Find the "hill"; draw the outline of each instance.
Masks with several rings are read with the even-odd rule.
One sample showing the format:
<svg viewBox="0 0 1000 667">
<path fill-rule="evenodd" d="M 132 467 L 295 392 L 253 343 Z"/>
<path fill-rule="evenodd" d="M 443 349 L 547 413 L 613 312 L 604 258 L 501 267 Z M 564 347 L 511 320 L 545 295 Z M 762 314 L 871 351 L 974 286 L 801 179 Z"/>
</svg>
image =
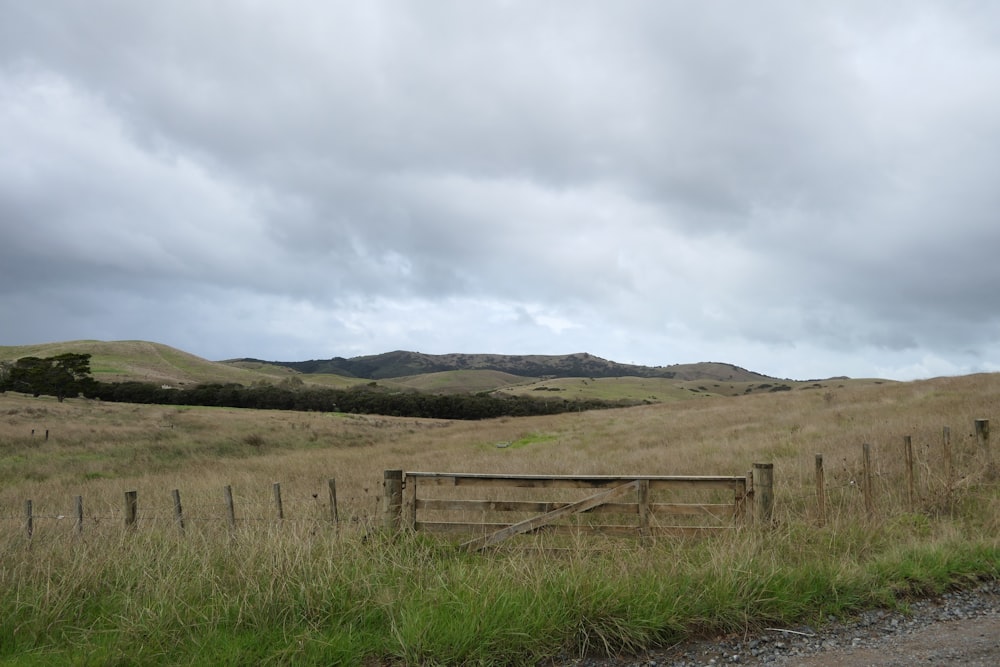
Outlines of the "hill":
<svg viewBox="0 0 1000 667">
<path fill-rule="evenodd" d="M 214 362 L 162 344 L 143 341 L 113 341 L 83 340 L 22 346 L 0 346 L 0 363 L 28 356 L 48 357 L 68 352 L 92 354 L 91 367 L 95 379 L 106 382 L 138 381 L 180 388 L 209 383 L 225 384 L 329 387 L 339 389 L 362 384 L 375 384 L 383 392 L 413 391 L 431 394 L 466 394 L 491 393 L 495 395 L 574 400 L 660 402 L 716 396 L 731 396 L 803 389 L 827 389 L 848 384 L 863 384 L 881 381 L 836 379 L 802 382 L 779 380 L 730 364 L 711 362 L 652 367 L 616 363 L 585 353 L 565 355 L 429 354 L 399 351 L 379 355 L 298 362 L 276 362 L 248 359 Z"/>
<path fill-rule="evenodd" d="M 430 393 L 444 394 L 489 392 L 533 382 L 535 378 L 527 378 L 498 371 L 486 370 L 459 370 L 455 371 L 442 371 L 395 378 L 387 385 Z"/>
<path fill-rule="evenodd" d="M 0 361 L 12 361 L 26 356 L 49 357 L 64 353 L 91 354 L 91 370 L 94 378 L 100 381 L 111 382 L 136 381 L 175 386 L 193 385 L 203 383 L 235 383 L 249 385 L 255 382 L 280 380 L 298 374 L 289 369 L 271 365 L 249 368 L 238 365 L 214 362 L 163 344 L 143 341 L 113 341 L 80 340 L 20 346 L 0 346 Z"/>
<path fill-rule="evenodd" d="M 275 365 L 292 369 L 304 374 L 327 373 L 372 380 L 376 380 L 452 371 L 485 370 L 532 378 L 564 378 L 568 377 L 597 378 L 627 377 L 660 378 L 679 381 L 700 380 L 735 382 L 762 382 L 776 379 L 731 364 L 710 362 L 651 367 L 614 362 L 586 353 L 555 355 L 448 354 L 436 355 L 404 351 L 395 351 L 376 355 L 295 362 L 267 361 L 252 359 L 234 360 L 228 363 L 251 363 Z"/>
</svg>

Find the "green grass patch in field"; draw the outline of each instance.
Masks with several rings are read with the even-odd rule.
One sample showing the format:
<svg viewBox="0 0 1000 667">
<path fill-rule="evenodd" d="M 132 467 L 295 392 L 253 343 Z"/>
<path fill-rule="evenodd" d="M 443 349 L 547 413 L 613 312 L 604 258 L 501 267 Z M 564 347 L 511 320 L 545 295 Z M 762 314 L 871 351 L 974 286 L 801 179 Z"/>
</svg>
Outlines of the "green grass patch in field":
<svg viewBox="0 0 1000 667">
<path fill-rule="evenodd" d="M 559 437 L 553 434 L 537 433 L 531 433 L 511 442 L 509 445 L 510 448 L 519 448 L 526 447 L 530 445 L 554 441 Z"/>
</svg>

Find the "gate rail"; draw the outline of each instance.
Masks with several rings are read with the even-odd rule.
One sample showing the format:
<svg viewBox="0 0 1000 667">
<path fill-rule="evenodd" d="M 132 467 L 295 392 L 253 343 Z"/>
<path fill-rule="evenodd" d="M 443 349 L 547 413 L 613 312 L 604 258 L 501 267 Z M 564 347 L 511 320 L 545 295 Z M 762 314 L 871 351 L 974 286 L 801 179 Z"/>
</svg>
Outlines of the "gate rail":
<svg viewBox="0 0 1000 667">
<path fill-rule="evenodd" d="M 384 471 L 383 525 L 390 531 L 405 529 L 476 536 L 463 544 L 470 549 L 480 549 L 516 535 L 543 530 L 556 533 L 595 533 L 609 535 L 646 537 L 667 534 L 687 534 L 726 529 L 758 518 L 770 520 L 772 464 L 754 464 L 754 470 L 745 476 L 705 476 L 537 475 Z M 563 496 L 560 500 L 516 497 L 525 489 L 562 490 L 566 489 L 591 490 L 595 492 L 581 497 L 571 491 L 552 491 Z M 677 492 L 711 492 L 713 502 L 662 502 L 663 496 Z M 754 487 L 768 507 L 754 502 Z M 667 516 L 686 523 L 672 525 L 665 523 Z M 692 524 L 694 519 L 711 525 Z M 572 517 L 576 522 L 565 523 Z M 484 495 L 505 496 L 489 498 Z"/>
</svg>

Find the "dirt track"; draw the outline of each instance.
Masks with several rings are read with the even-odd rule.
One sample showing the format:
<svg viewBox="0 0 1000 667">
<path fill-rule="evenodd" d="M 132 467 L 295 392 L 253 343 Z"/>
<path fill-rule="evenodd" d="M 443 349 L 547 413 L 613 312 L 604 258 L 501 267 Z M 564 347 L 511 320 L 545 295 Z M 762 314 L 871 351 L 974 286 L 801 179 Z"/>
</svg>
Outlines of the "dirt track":
<svg viewBox="0 0 1000 667">
<path fill-rule="evenodd" d="M 558 663 L 564 667 L 689 667 L 733 665 L 788 667 L 832 667 L 844 665 L 882 667 L 961 665 L 972 667 L 995 667 L 1000 664 L 1000 582 L 987 582 L 973 589 L 952 591 L 935 598 L 913 601 L 906 612 L 879 610 L 868 611 L 847 622 L 832 622 L 816 630 L 805 626 L 790 628 L 771 628 L 749 636 L 729 636 L 697 641 L 637 656 L 610 658 L 584 658 Z"/>
<path fill-rule="evenodd" d="M 768 663 L 743 662 L 738 664 L 796 665 L 803 667 L 830 667 L 846 665 L 858 665 L 884 667 L 908 667 L 912 665 L 962 665 L 970 667 L 994 667 L 1000 664 L 1000 616 L 992 616 L 934 623 L 907 634 L 892 636 L 868 646 L 856 648 L 846 647 L 832 649 L 810 656 L 801 656 Z"/>
</svg>

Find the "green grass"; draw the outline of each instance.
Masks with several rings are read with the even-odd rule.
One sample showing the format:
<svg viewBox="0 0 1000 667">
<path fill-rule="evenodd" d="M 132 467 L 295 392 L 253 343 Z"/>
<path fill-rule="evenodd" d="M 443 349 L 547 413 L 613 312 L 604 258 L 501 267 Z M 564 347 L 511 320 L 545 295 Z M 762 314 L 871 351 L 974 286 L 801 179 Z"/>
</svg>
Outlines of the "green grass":
<svg viewBox="0 0 1000 667">
<path fill-rule="evenodd" d="M 416 664 L 525 665 L 586 652 L 629 652 L 707 634 L 804 623 L 818 624 L 881 604 L 903 608 L 915 597 L 1000 576 L 1000 485 L 984 480 L 971 424 L 994 411 L 1000 396 L 1000 376 L 976 376 L 923 382 L 786 392 L 666 403 L 620 410 L 470 423 L 368 416 L 129 405 L 4 395 L 0 404 L 0 664 Z M 568 540 L 531 535 L 532 549 L 469 554 L 421 535 L 386 539 L 374 532 L 384 469 L 561 474 L 742 474 L 752 462 L 774 457 L 776 522 L 773 527 L 743 528 L 701 539 L 611 540 Z M 863 441 L 876 443 L 877 517 L 869 521 L 856 482 Z M 911 433 L 919 451 L 919 499 L 911 509 L 901 472 L 902 435 Z M 826 454 L 827 526 L 818 526 L 813 475 L 815 452 Z M 941 426 L 952 425 L 955 488 L 947 489 L 941 476 Z M 122 491 L 139 491 L 139 525 L 129 533 L 121 526 Z M 239 526 L 230 537 L 223 511 L 223 484 L 234 488 Z M 182 537 L 172 522 L 170 489 L 181 489 L 188 525 Z M 329 524 L 325 482 L 336 477 L 342 525 Z M 86 519 L 82 537 L 76 539 L 70 518 L 76 494 L 84 498 Z M 271 491 L 273 481 L 283 483 L 286 521 L 277 524 Z M 37 522 L 30 546 L 23 527 L 24 500 L 32 499 Z M 30 430 L 52 429 L 50 441 L 30 437 Z M 498 442 L 520 443 L 514 450 L 496 448 Z"/>
<path fill-rule="evenodd" d="M 498 389 L 532 383 L 534 379 L 491 370 L 457 370 L 431 373 L 397 378 L 393 378 L 392 383 L 402 388 L 408 388 L 431 393 L 475 393 L 493 391 Z"/>
<path fill-rule="evenodd" d="M 1000 544 L 952 522 L 931 540 L 901 523 L 886 529 L 837 526 L 818 530 L 801 524 L 771 531 L 746 531 L 712 541 L 664 541 L 646 548 L 624 540 L 608 551 L 581 551 L 548 557 L 523 550 L 470 555 L 415 535 L 392 540 L 375 536 L 337 535 L 330 529 L 313 532 L 247 531 L 232 539 L 197 534 L 182 538 L 162 529 L 115 537 L 96 535 L 81 541 L 51 540 L 28 547 L 23 538 L 5 536 L 0 573 L 0 664 L 360 664 L 364 663 L 526 665 L 561 654 L 631 652 L 701 634 L 746 631 L 774 624 L 821 623 L 829 616 L 844 616 L 874 605 L 904 605 L 911 595 L 936 592 L 1000 573 Z"/>
<path fill-rule="evenodd" d="M 559 437 L 553 434 L 537 433 L 532 433 L 511 442 L 509 446 L 511 448 L 518 448 L 525 447 L 530 445 L 554 441 Z"/>
</svg>

